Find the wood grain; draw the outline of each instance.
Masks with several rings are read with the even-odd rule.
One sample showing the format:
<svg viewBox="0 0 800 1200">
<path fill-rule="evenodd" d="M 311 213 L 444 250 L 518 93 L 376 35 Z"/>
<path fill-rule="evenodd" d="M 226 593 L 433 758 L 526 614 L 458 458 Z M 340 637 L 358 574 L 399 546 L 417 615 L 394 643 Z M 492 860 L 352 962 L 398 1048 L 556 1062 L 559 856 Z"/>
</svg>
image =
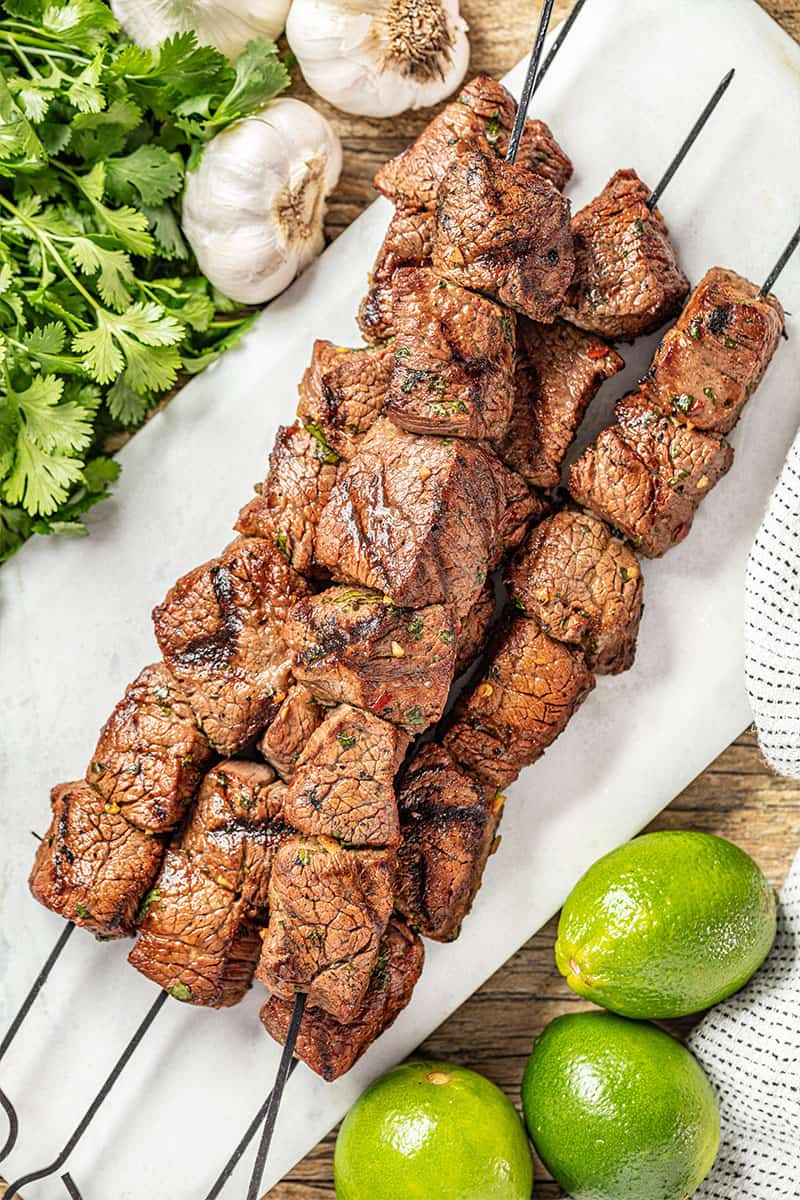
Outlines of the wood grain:
<svg viewBox="0 0 800 1200">
<path fill-rule="evenodd" d="M 556 970 L 553 957 L 554 921 L 538 933 L 420 1048 L 420 1053 L 451 1060 L 483 1072 L 518 1101 L 520 1080 L 533 1039 L 554 1016 L 585 1005 L 569 991 Z M 759 752 L 752 730 L 735 741 L 652 825 L 651 829 L 700 829 L 732 839 L 755 857 L 776 887 L 781 882 L 800 839 L 800 787 L 771 774 Z M 347 117 L 327 109 L 346 147 L 343 178 L 331 204 L 328 217 L 329 236 L 336 237 L 374 197 L 370 179 L 381 162 L 407 145 L 429 119 L 429 113 L 406 114 L 386 124 L 379 121 Z M 472 49 L 471 73 L 481 71 L 500 76 L 523 57 L 529 45 L 538 5 L 510 0 L 462 0 L 461 8 L 470 25 Z M 333 1200 L 332 1159 L 335 1133 L 325 1140 L 270 1193 L 271 1200 Z M 766 0 L 761 5 L 800 42 L 800 2 L 796 0 Z M 535 1200 L 556 1200 L 564 1195 L 539 1167 Z M 570 0 L 557 0 L 555 11 L 559 19 L 570 9 Z"/>
</svg>

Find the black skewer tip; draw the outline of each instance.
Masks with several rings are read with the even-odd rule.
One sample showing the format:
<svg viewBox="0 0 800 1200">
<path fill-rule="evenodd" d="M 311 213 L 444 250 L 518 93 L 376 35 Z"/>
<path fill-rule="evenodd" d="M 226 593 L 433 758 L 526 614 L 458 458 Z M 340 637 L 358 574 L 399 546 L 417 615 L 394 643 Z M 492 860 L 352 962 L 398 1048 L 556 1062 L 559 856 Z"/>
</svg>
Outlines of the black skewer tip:
<svg viewBox="0 0 800 1200">
<path fill-rule="evenodd" d="M 263 1130 L 247 1194 L 247 1200 L 259 1200 L 261 1184 L 280 1106 L 285 1086 L 288 1079 L 307 998 L 305 993 L 297 993 L 288 1031 L 277 1073 L 274 1087 L 270 1096 Z"/>
<path fill-rule="evenodd" d="M 533 88 L 534 93 L 538 88 L 579 15 L 587 0 L 577 0 L 572 9 L 563 23 L 553 44 L 542 64 L 536 76 Z"/>
<path fill-rule="evenodd" d="M 555 0 L 545 0 L 540 17 L 536 38 L 529 63 L 519 104 L 517 110 L 506 157 L 507 162 L 513 164 L 516 160 L 537 76 L 545 39 Z"/>
<path fill-rule="evenodd" d="M 758 293 L 761 298 L 770 293 L 778 278 L 800 244 L 800 227 L 798 227 L 786 246 L 769 274 L 762 285 Z"/>
<path fill-rule="evenodd" d="M 735 74 L 735 68 L 732 68 L 724 77 L 719 84 L 659 182 L 651 193 L 646 203 L 649 210 L 654 211 L 664 191 L 669 184 L 697 139 L 728 88 Z"/>
</svg>

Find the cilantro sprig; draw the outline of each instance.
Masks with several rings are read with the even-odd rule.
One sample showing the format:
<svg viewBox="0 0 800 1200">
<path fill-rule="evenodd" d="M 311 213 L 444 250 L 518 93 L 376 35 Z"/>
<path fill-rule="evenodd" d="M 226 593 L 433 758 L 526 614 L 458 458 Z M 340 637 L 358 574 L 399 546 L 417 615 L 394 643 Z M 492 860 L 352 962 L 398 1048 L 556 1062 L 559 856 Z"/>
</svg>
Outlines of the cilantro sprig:
<svg viewBox="0 0 800 1200">
<path fill-rule="evenodd" d="M 239 338 L 255 317 L 218 295 L 200 273 L 180 232 L 179 205 L 185 176 L 215 133 L 261 106 L 288 86 L 288 73 L 272 41 L 251 41 L 234 65 L 190 34 L 179 34 L 155 48 L 141 49 L 125 39 L 107 4 L 99 0 L 3 0 L 0 27 L 0 562 L 33 533 L 86 533 L 81 516 L 108 493 L 120 470 L 110 454 L 184 376 L 201 371 Z"/>
</svg>

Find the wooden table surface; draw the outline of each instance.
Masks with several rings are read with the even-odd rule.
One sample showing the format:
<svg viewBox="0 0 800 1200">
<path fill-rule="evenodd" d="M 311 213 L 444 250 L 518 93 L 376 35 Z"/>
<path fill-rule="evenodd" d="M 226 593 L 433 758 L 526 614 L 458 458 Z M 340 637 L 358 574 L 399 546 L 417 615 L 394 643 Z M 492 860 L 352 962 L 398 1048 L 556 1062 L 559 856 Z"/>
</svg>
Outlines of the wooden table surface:
<svg viewBox="0 0 800 1200">
<path fill-rule="evenodd" d="M 554 967 L 553 951 L 555 920 L 538 933 L 421 1047 L 422 1053 L 471 1067 L 487 1075 L 518 1101 L 521 1076 L 533 1040 L 549 1020 L 564 1011 L 587 1006 L 570 992 Z M 772 775 L 760 754 L 752 730 L 734 742 L 652 825 L 652 829 L 698 829 L 730 838 L 754 856 L 776 886 L 783 880 L 794 851 L 800 844 L 800 786 Z M 425 124 L 430 114 L 408 114 L 387 122 L 343 116 L 314 98 L 313 102 L 333 120 L 345 147 L 344 174 L 329 209 L 328 228 L 332 237 L 346 227 L 374 197 L 370 179 L 381 162 L 405 147 Z M 539 4 L 514 0 L 462 0 L 461 9 L 469 23 L 472 49 L 471 74 L 481 71 L 500 77 L 526 54 Z M 335 1132 L 323 1142 L 270 1193 L 271 1200 L 333 1200 L 332 1159 Z M 800 0 L 763 0 L 762 5 L 800 42 Z M 539 1166 L 535 1200 L 553 1200 L 564 1195 Z M 571 0 L 556 0 L 555 13 L 558 20 L 571 9 Z M 300 84 L 292 94 L 304 94 Z"/>
</svg>

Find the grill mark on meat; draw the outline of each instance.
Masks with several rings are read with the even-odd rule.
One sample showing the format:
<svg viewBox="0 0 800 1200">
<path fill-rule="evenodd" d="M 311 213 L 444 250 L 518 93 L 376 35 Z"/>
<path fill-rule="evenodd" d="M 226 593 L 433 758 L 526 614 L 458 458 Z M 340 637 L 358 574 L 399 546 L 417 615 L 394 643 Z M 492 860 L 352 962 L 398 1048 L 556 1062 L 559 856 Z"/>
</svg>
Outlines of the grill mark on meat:
<svg viewBox="0 0 800 1200">
<path fill-rule="evenodd" d="M 235 597 L 230 573 L 222 564 L 211 567 L 210 574 L 214 595 L 218 605 L 220 614 L 219 628 L 212 634 L 189 642 L 175 656 L 175 662 L 187 667 L 207 665 L 218 669 L 224 667 L 234 655 L 242 624 L 235 607 Z"/>
</svg>

